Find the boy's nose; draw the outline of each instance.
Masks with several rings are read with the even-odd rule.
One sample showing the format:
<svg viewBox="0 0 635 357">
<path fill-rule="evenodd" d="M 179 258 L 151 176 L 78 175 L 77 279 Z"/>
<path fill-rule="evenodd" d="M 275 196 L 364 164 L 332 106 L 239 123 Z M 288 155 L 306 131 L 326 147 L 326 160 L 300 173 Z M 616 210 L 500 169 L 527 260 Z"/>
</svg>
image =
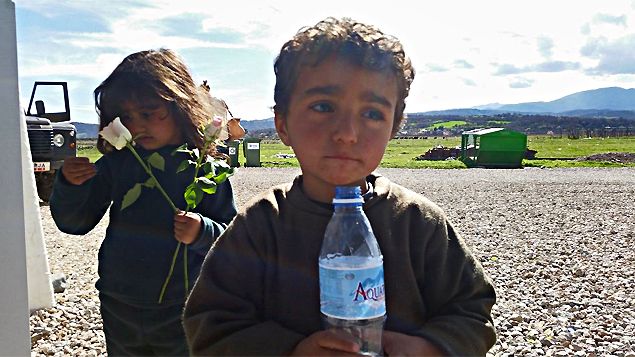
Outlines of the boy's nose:
<svg viewBox="0 0 635 357">
<path fill-rule="evenodd" d="M 333 139 L 335 142 L 350 143 L 355 143 L 357 140 L 358 129 L 357 125 L 358 123 L 352 115 L 341 115 L 335 118 L 333 132 Z"/>
</svg>

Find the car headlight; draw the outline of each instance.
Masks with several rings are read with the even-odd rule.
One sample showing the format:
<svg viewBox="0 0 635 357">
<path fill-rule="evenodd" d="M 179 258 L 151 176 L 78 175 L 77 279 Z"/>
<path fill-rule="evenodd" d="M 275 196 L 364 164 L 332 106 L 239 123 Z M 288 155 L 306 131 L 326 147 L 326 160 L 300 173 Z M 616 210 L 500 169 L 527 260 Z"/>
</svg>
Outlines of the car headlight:
<svg viewBox="0 0 635 357">
<path fill-rule="evenodd" d="M 57 147 L 61 147 L 64 145 L 65 141 L 65 140 L 63 135 L 58 133 L 53 136 L 53 142 Z"/>
</svg>

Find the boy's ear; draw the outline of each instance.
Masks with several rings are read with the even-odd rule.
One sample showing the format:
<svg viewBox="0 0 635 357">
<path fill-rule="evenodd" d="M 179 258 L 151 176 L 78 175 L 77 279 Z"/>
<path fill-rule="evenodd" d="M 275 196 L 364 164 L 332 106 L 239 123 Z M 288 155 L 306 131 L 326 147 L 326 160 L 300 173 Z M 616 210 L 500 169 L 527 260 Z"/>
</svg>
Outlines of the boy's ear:
<svg viewBox="0 0 635 357">
<path fill-rule="evenodd" d="M 291 146 L 291 142 L 288 134 L 286 122 L 286 119 L 283 114 L 277 113 L 275 113 L 274 120 L 275 127 L 279 137 L 282 142 L 287 146 Z"/>
</svg>

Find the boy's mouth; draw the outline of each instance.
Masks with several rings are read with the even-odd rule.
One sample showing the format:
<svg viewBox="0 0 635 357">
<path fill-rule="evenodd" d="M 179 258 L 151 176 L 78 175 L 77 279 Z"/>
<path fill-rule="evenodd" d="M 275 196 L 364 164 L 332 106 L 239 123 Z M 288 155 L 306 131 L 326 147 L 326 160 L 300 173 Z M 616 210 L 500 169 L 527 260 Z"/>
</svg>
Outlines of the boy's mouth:
<svg viewBox="0 0 635 357">
<path fill-rule="evenodd" d="M 348 161 L 358 161 L 358 160 L 349 156 L 345 155 L 340 155 L 336 154 L 334 155 L 329 155 L 325 156 L 326 159 L 330 159 Z"/>
</svg>

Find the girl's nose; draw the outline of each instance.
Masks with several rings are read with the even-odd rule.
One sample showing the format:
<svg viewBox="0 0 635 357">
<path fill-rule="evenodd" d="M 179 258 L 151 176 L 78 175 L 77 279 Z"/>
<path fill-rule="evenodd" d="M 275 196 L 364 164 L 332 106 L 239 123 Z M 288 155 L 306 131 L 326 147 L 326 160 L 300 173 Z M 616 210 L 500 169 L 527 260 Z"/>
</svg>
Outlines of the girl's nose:
<svg viewBox="0 0 635 357">
<path fill-rule="evenodd" d="M 142 132 L 142 126 L 143 122 L 137 115 L 133 114 L 130 114 L 124 124 L 126 126 L 133 136 L 137 135 L 141 130 Z"/>
</svg>

